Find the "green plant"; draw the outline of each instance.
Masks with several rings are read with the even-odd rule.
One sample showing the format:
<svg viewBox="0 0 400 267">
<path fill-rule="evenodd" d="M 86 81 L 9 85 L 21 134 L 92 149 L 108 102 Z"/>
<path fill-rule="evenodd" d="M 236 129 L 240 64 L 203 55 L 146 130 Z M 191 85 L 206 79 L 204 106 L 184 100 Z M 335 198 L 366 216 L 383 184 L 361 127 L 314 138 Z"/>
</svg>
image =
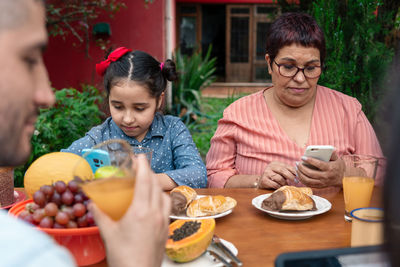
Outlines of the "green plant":
<svg viewBox="0 0 400 267">
<path fill-rule="evenodd" d="M 34 160 L 43 155 L 52 152 L 58 151 L 63 148 L 67 148 L 72 142 L 80 138 L 92 127 L 101 123 L 103 114 L 100 110 L 98 106 L 101 102 L 103 98 L 100 93 L 95 87 L 83 84 L 81 92 L 73 88 L 59 90 L 55 92 L 56 102 L 54 106 L 50 108 L 41 110 L 37 120 L 35 131 L 31 141 L 32 147 L 32 151 L 28 161 L 25 165 L 15 169 L 15 186 L 19 187 L 23 186 L 23 177 L 26 170 Z"/>
<path fill-rule="evenodd" d="M 188 124 L 199 115 L 201 115 L 201 93 L 200 89 L 207 86 L 217 79 L 214 74 L 216 69 L 215 65 L 216 63 L 216 58 L 210 58 L 212 48 L 210 45 L 204 59 L 201 52 L 196 52 L 190 56 L 182 55 L 178 49 L 174 58 L 179 76 L 178 81 L 173 84 L 173 103 L 170 112 L 174 115 L 180 116 L 185 123 Z"/>
<path fill-rule="evenodd" d="M 218 124 L 218 120 L 222 118 L 223 113 L 224 109 L 243 95 L 232 95 L 226 98 L 203 98 L 202 101 L 203 111 L 205 115 L 203 119 L 189 125 L 188 128 L 203 160 L 205 160 L 205 158 L 210 146 L 210 141 L 214 134 Z"/>
<path fill-rule="evenodd" d="M 386 72 L 387 66 L 391 62 L 394 52 L 376 37 L 382 33 L 382 19 L 379 22 L 374 12 L 382 2 L 381 0 L 356 0 L 348 1 L 326 0 L 316 0 L 313 5 L 313 15 L 325 33 L 327 48 L 327 56 L 325 62 L 325 69 L 320 79 L 319 83 L 357 98 L 363 106 L 363 109 L 370 121 L 374 120 L 378 106 L 384 93 L 384 89 L 381 84 Z"/>
</svg>

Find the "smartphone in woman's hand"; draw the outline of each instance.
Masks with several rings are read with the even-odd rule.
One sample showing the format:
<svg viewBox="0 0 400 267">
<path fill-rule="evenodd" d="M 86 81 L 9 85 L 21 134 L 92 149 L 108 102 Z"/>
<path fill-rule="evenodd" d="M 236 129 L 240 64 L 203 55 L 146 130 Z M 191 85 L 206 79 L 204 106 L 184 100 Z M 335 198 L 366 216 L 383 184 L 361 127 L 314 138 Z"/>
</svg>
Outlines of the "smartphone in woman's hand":
<svg viewBox="0 0 400 267">
<path fill-rule="evenodd" d="M 322 161 L 329 162 L 332 154 L 335 149 L 336 148 L 330 145 L 311 145 L 306 148 L 304 155 L 305 157 L 309 157 L 317 159 Z M 317 169 L 316 167 L 307 163 L 303 161 L 302 165 L 303 164 L 308 167 L 313 169 Z"/>
</svg>

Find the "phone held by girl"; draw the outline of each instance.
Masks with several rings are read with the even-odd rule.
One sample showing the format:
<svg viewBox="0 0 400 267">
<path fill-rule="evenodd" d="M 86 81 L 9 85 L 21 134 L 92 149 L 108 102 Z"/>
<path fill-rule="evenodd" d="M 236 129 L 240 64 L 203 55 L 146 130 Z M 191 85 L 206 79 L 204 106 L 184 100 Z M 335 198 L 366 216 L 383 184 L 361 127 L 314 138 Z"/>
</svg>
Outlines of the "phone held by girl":
<svg viewBox="0 0 400 267">
<path fill-rule="evenodd" d="M 103 77 L 103 81 L 111 116 L 100 125 L 94 127 L 82 138 L 72 143 L 64 152 L 70 152 L 81 155 L 82 151 L 109 139 L 124 139 L 132 146 L 147 147 L 153 149 L 151 164 L 152 169 L 159 180 L 164 190 L 169 190 L 179 185 L 185 185 L 195 188 L 207 187 L 207 176 L 206 169 L 189 131 L 183 122 L 177 117 L 162 114 L 160 110 L 167 82 L 177 79 L 175 64 L 172 60 L 168 59 L 164 62 L 159 62 L 150 55 L 141 51 L 133 51 L 124 47 L 119 47 L 109 54 L 107 59 L 96 65 L 96 72 Z"/>
</svg>

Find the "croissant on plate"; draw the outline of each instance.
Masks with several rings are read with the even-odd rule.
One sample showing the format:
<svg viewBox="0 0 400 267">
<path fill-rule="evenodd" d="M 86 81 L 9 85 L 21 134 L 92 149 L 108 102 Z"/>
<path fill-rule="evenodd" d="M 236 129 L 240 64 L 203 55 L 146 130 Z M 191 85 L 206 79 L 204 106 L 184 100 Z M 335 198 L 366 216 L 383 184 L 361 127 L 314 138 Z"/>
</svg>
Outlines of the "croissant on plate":
<svg viewBox="0 0 400 267">
<path fill-rule="evenodd" d="M 196 191 L 192 188 L 187 186 L 182 185 L 182 186 L 175 187 L 175 188 L 171 190 L 170 194 L 172 206 L 171 208 L 172 210 L 172 214 L 177 215 L 178 215 L 184 212 L 191 202 L 195 199 L 196 199 L 197 195 Z"/>
<path fill-rule="evenodd" d="M 316 210 L 316 205 L 312 197 L 312 188 L 307 187 L 284 186 L 274 191 L 268 198 L 266 198 L 262 203 L 262 208 L 267 210 L 276 211 L 301 211 Z"/>
<path fill-rule="evenodd" d="M 237 203 L 236 200 L 230 197 L 226 197 L 221 195 L 217 195 L 215 196 L 205 196 L 195 200 L 191 202 L 188 208 L 187 207 L 186 213 L 188 217 L 195 217 L 208 216 L 217 214 L 222 213 L 231 209 L 235 207 Z"/>
</svg>

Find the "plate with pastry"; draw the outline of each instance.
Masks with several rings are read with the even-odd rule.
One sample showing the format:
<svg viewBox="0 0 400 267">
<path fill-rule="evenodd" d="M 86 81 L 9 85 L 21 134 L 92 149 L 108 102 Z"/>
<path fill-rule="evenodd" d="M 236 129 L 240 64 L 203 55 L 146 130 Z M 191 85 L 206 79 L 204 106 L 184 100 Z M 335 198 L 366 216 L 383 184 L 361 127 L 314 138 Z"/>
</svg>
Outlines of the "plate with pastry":
<svg viewBox="0 0 400 267">
<path fill-rule="evenodd" d="M 237 204 L 236 200 L 230 197 L 219 195 L 212 196 L 210 195 L 197 195 L 196 191 L 192 188 L 187 186 L 179 186 L 170 191 L 170 195 L 172 203 L 172 213 L 170 216 L 171 219 L 194 219 L 217 218 L 225 216 L 231 213 L 236 205 Z"/>
<path fill-rule="evenodd" d="M 290 220 L 303 220 L 326 212 L 330 210 L 332 205 L 327 199 L 313 195 L 312 188 L 306 187 L 284 186 L 271 193 L 258 196 L 252 200 L 252 205 L 258 209 L 276 218 Z"/>
</svg>

